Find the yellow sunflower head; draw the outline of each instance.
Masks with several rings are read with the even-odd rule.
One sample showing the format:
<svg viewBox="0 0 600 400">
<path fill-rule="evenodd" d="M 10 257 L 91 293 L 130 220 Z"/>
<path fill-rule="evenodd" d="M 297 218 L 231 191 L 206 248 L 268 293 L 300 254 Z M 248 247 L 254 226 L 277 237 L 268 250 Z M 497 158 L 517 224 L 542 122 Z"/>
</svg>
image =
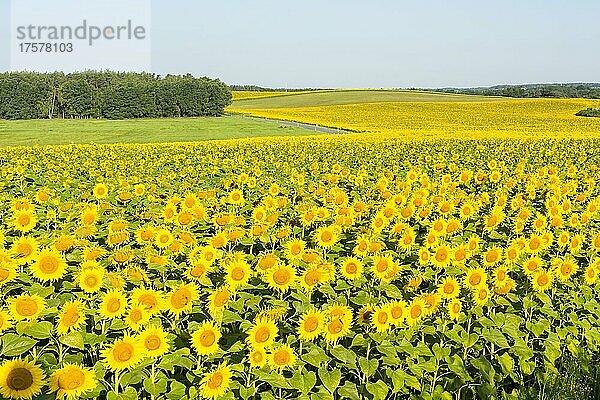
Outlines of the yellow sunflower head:
<svg viewBox="0 0 600 400">
<path fill-rule="evenodd" d="M 232 372 L 228 366 L 224 363 L 213 371 L 205 374 L 200 383 L 200 393 L 203 398 L 208 399 L 215 399 L 224 395 L 230 388 Z"/>
<path fill-rule="evenodd" d="M 219 351 L 219 347 L 218 342 L 221 336 L 221 333 L 217 326 L 211 322 L 205 321 L 192 333 L 192 344 L 199 355 L 209 355 L 214 354 Z"/>
<path fill-rule="evenodd" d="M 30 270 L 35 278 L 43 282 L 50 281 L 56 281 L 62 278 L 66 272 L 67 264 L 65 259 L 56 249 L 47 248 L 40 251 L 35 258 L 35 261 L 30 266 Z"/>
<path fill-rule="evenodd" d="M 268 355 L 268 363 L 275 369 L 279 371 L 283 370 L 284 368 L 288 368 L 293 367 L 296 361 L 296 357 L 291 347 L 285 344 L 277 347 L 272 350 Z"/>
<path fill-rule="evenodd" d="M 119 339 L 114 342 L 101 351 L 104 362 L 111 371 L 120 371 L 126 369 L 130 369 L 139 363 L 142 359 L 144 355 L 144 347 L 137 338 L 126 335 L 121 339 Z"/>
<path fill-rule="evenodd" d="M 96 379 L 94 371 L 90 368 L 83 367 L 75 364 L 66 363 L 63 367 L 52 373 L 49 384 L 50 391 L 55 392 L 56 390 L 56 398 L 60 399 L 65 397 L 71 399 L 79 398 L 81 396 L 95 389 L 98 383 Z"/>
<path fill-rule="evenodd" d="M 44 299 L 38 295 L 22 294 L 20 295 L 8 300 L 9 308 L 12 318 L 17 321 L 26 320 L 32 321 L 37 319 L 44 311 L 46 306 L 46 303 Z"/>
<path fill-rule="evenodd" d="M 142 343 L 146 355 L 152 358 L 160 357 L 168 352 L 170 348 L 169 340 L 165 331 L 160 326 L 150 325 L 139 334 L 139 342 Z"/>
<path fill-rule="evenodd" d="M 44 374 L 41 368 L 32 362 L 18 359 L 4 361 L 0 366 L 0 393 L 3 397 L 11 399 L 30 399 L 40 393 L 41 389 L 44 385 Z"/>
<path fill-rule="evenodd" d="M 114 289 L 102 295 L 101 299 L 100 312 L 100 316 L 103 318 L 113 318 L 122 316 L 125 312 L 128 306 L 128 302 L 127 298 L 123 292 L 119 290 Z"/>
</svg>

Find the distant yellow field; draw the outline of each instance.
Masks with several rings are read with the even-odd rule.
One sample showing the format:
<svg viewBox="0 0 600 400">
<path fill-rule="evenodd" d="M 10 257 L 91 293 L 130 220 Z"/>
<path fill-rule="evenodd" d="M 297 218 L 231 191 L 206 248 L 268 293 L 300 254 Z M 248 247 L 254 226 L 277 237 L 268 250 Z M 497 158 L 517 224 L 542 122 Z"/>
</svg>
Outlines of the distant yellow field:
<svg viewBox="0 0 600 400">
<path fill-rule="evenodd" d="M 587 107 L 599 107 L 600 101 L 581 99 L 534 99 L 520 100 L 509 99 L 491 102 L 394 102 L 338 105 L 311 107 L 233 110 L 244 114 L 272 119 L 289 120 L 338 128 L 359 132 L 378 133 L 404 137 L 408 139 L 423 138 L 505 138 L 572 137 L 576 138 L 593 137 L 600 137 L 600 119 L 574 116 L 576 112 Z"/>
</svg>

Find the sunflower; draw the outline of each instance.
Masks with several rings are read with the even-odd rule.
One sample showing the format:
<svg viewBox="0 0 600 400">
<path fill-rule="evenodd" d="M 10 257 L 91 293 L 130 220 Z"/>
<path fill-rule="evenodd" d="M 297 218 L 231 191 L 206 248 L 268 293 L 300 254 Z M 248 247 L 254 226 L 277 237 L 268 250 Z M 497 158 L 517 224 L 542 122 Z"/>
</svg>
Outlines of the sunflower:
<svg viewBox="0 0 600 400">
<path fill-rule="evenodd" d="M 425 315 L 423 316 L 428 316 L 434 314 L 438 309 L 442 301 L 440 294 L 434 291 L 434 292 L 425 293 L 421 295 L 421 296 L 425 303 Z"/>
<path fill-rule="evenodd" d="M 251 270 L 250 266 L 247 262 L 242 259 L 237 260 L 233 260 L 225 265 L 226 276 L 225 277 L 225 281 L 231 290 L 235 290 L 239 287 L 243 286 L 247 284 L 250 278 L 251 274 Z"/>
<path fill-rule="evenodd" d="M 186 284 L 182 283 L 171 291 L 168 297 L 167 303 L 167 307 L 170 313 L 177 317 L 178 317 L 183 313 L 191 311 L 193 303 L 199 299 L 198 287 L 193 283 L 188 283 Z"/>
<path fill-rule="evenodd" d="M 561 282 L 565 282 L 569 280 L 571 276 L 573 276 L 578 270 L 578 264 L 574 259 L 570 258 L 563 259 L 558 259 L 555 268 L 555 273 L 558 278 Z"/>
<path fill-rule="evenodd" d="M 436 247 L 432 256 L 431 261 L 434 266 L 438 268 L 443 268 L 447 267 L 450 263 L 452 259 L 451 258 L 451 249 L 447 244 L 443 243 Z"/>
<path fill-rule="evenodd" d="M 12 319 L 16 321 L 26 320 L 31 321 L 36 320 L 43 312 L 46 306 L 46 303 L 44 299 L 38 295 L 22 294 L 8 300 L 8 304 Z"/>
<path fill-rule="evenodd" d="M 280 258 L 276 254 L 272 253 L 264 253 L 258 257 L 258 259 L 256 267 L 258 272 L 262 274 L 266 272 L 280 263 Z"/>
<path fill-rule="evenodd" d="M 191 341 L 193 346 L 199 355 L 211 355 L 217 353 L 219 350 L 218 342 L 221 337 L 221 333 L 217 326 L 211 322 L 205 321 L 191 334 Z"/>
<path fill-rule="evenodd" d="M 532 256 L 525 260 L 523 264 L 523 269 L 526 275 L 530 276 L 535 274 L 538 270 L 542 269 L 543 263 L 542 259 L 536 256 Z"/>
<path fill-rule="evenodd" d="M 142 360 L 144 353 L 144 347 L 136 338 L 126 334 L 123 338 L 115 341 L 104 349 L 101 352 L 104 362 L 111 371 L 119 371 L 132 368 Z"/>
<path fill-rule="evenodd" d="M 248 356 L 251 368 L 259 368 L 266 364 L 267 360 L 267 355 L 264 349 L 262 348 L 255 348 L 250 351 L 250 352 Z"/>
<path fill-rule="evenodd" d="M 98 220 L 99 218 L 99 213 L 97 207 L 94 205 L 87 205 L 83 210 L 81 216 L 81 221 L 84 226 L 91 226 L 95 224 Z"/>
<path fill-rule="evenodd" d="M 290 262 L 294 263 L 298 261 L 302 260 L 303 255 L 306 248 L 306 243 L 302 240 L 298 239 L 294 239 L 284 244 L 284 255 Z"/>
<path fill-rule="evenodd" d="M 162 292 L 158 291 L 158 290 L 141 287 L 135 287 L 131 293 L 131 299 L 133 304 L 143 306 L 150 316 L 156 315 L 162 311 L 164 307 L 164 300 Z"/>
<path fill-rule="evenodd" d="M 464 280 L 464 284 L 470 289 L 474 289 L 486 284 L 487 280 L 487 274 L 483 268 L 469 268 L 466 273 L 465 279 Z"/>
<path fill-rule="evenodd" d="M 505 261 L 507 264 L 511 265 L 515 263 L 521 254 L 521 250 L 519 246 L 515 244 L 511 244 L 506 250 L 504 255 Z"/>
<path fill-rule="evenodd" d="M 268 358 L 268 363 L 275 369 L 280 372 L 285 368 L 290 367 L 294 365 L 296 361 L 296 357 L 291 347 L 285 344 L 279 346 L 275 348 L 269 353 Z"/>
<path fill-rule="evenodd" d="M 596 283 L 598 276 L 599 271 L 598 270 L 594 265 L 591 265 L 586 268 L 584 275 L 584 280 L 588 285 L 592 285 Z"/>
<path fill-rule="evenodd" d="M 532 285 L 534 290 L 539 293 L 542 293 L 552 287 L 553 280 L 553 276 L 550 271 L 546 271 L 542 269 L 538 269 L 531 277 Z"/>
<path fill-rule="evenodd" d="M 346 335 L 350 332 L 352 321 L 352 310 L 346 306 L 337 304 L 333 304 L 326 309 L 325 316 L 325 324 L 323 329 L 325 336 L 325 340 L 330 343 L 335 343 L 340 338 Z"/>
<path fill-rule="evenodd" d="M 161 249 L 166 249 L 174 243 L 175 239 L 172 233 L 168 230 L 164 228 L 160 228 L 155 231 L 154 238 L 154 245 Z"/>
<path fill-rule="evenodd" d="M 129 310 L 129 311 L 125 317 L 125 321 L 130 329 L 134 331 L 138 331 L 145 325 L 149 322 L 150 318 L 150 314 L 143 305 L 135 304 Z"/>
<path fill-rule="evenodd" d="M 64 275 L 66 271 L 67 265 L 66 261 L 62 255 L 57 250 L 48 248 L 42 250 L 37 254 L 36 259 L 30 266 L 30 269 L 34 277 L 41 281 L 55 281 L 61 279 Z"/>
<path fill-rule="evenodd" d="M 208 246 L 197 247 L 192 250 L 188 256 L 193 263 L 197 259 L 203 261 L 209 267 L 218 259 L 220 254 L 218 249 L 210 245 L 206 245 Z"/>
<path fill-rule="evenodd" d="M 169 340 L 166 333 L 161 326 L 151 325 L 141 331 L 138 337 L 139 342 L 143 345 L 145 353 L 148 357 L 154 358 L 162 356 L 168 352 L 170 348 Z"/>
<path fill-rule="evenodd" d="M 53 372 L 50 378 L 49 387 L 52 392 L 56 392 L 56 398 L 60 399 L 64 397 L 68 399 L 75 399 L 95 389 L 98 383 L 93 369 L 80 366 L 75 364 L 65 363 L 63 367 Z"/>
<path fill-rule="evenodd" d="M 468 246 L 465 244 L 461 244 L 451 249 L 451 263 L 454 265 L 459 266 L 463 266 L 465 262 L 469 257 L 469 253 Z"/>
<path fill-rule="evenodd" d="M 100 316 L 103 318 L 113 318 L 122 316 L 125 312 L 128 306 L 128 301 L 126 295 L 122 291 L 114 289 L 102 295 L 101 299 L 100 312 Z"/>
<path fill-rule="evenodd" d="M 98 183 L 94 186 L 93 191 L 93 196 L 97 199 L 106 199 L 108 196 L 109 192 L 109 188 L 106 184 L 102 183 Z"/>
<path fill-rule="evenodd" d="M 207 274 L 211 268 L 207 263 L 201 260 L 195 260 L 185 272 L 186 276 L 191 280 L 202 283 L 207 284 L 210 282 L 207 279 Z"/>
<path fill-rule="evenodd" d="M 145 226 L 138 228 L 135 232 L 135 238 L 137 243 L 141 245 L 148 244 L 154 242 L 155 234 L 155 228 L 152 226 Z"/>
<path fill-rule="evenodd" d="M 438 289 L 438 293 L 445 299 L 451 299 L 456 298 L 459 294 L 460 288 L 459 284 L 457 280 L 451 277 L 446 277 L 442 282 Z"/>
<path fill-rule="evenodd" d="M 426 306 L 425 302 L 422 298 L 418 297 L 412 300 L 408 307 L 406 319 L 409 326 L 414 326 L 425 316 L 426 312 Z"/>
<path fill-rule="evenodd" d="M 296 279 L 296 270 L 292 267 L 286 264 L 280 263 L 265 274 L 264 278 L 266 279 L 268 286 L 272 288 L 281 292 L 286 292 L 294 283 Z"/>
<path fill-rule="evenodd" d="M 298 336 L 301 340 L 310 341 L 316 339 L 321 333 L 323 329 L 325 317 L 323 312 L 315 309 L 311 309 L 303 314 L 300 318 L 299 325 L 297 330 Z"/>
<path fill-rule="evenodd" d="M 17 274 L 16 267 L 14 263 L 9 261 L 3 261 L 0 261 L 0 287 L 12 281 L 16 278 Z"/>
<path fill-rule="evenodd" d="M 472 289 L 472 293 L 473 301 L 474 301 L 476 305 L 482 306 L 487 304 L 490 298 L 490 293 L 489 289 L 486 284 L 483 284 L 479 286 Z"/>
<path fill-rule="evenodd" d="M 32 362 L 25 361 L 20 359 L 4 361 L 0 366 L 0 393 L 3 397 L 13 399 L 29 399 L 40 394 L 41 389 L 44 385 L 44 374 L 42 370 L 39 366 Z"/>
<path fill-rule="evenodd" d="M 500 265 L 494 270 L 493 275 L 494 286 L 497 288 L 504 287 L 504 286 L 510 278 L 508 274 L 509 270 L 507 266 L 505 265 Z"/>
<path fill-rule="evenodd" d="M 300 285 L 308 294 L 320 284 L 324 282 L 327 278 L 328 273 L 325 269 L 320 266 L 311 266 L 303 272 L 299 278 Z"/>
<path fill-rule="evenodd" d="M 13 217 L 12 224 L 16 230 L 22 233 L 26 233 L 31 231 L 36 226 L 37 222 L 37 218 L 33 210 L 20 210 L 15 212 Z"/>
<path fill-rule="evenodd" d="M 12 319 L 11 315 L 7 312 L 3 310 L 0 310 L 0 334 L 5 331 L 9 329 L 13 326 L 12 323 Z"/>
<path fill-rule="evenodd" d="M 534 234 L 530 236 L 529 240 L 526 241 L 525 246 L 525 250 L 529 253 L 536 254 L 543 250 L 543 241 L 540 235 Z"/>
<path fill-rule="evenodd" d="M 84 292 L 89 293 L 94 293 L 98 292 L 101 288 L 103 284 L 103 279 L 105 271 L 102 267 L 91 261 L 88 261 L 83 263 L 77 276 L 77 281 L 78 285 Z"/>
<path fill-rule="evenodd" d="M 77 330 L 84 322 L 85 324 L 86 317 L 83 304 L 81 301 L 78 300 L 65 303 L 58 317 L 57 333 L 62 336 L 72 330 Z"/>
<path fill-rule="evenodd" d="M 261 348 L 270 347 L 273 343 L 278 334 L 278 329 L 274 321 L 266 318 L 258 318 L 252 326 L 247 332 L 248 336 L 246 339 L 252 348 Z"/>
<path fill-rule="evenodd" d="M 390 308 L 388 304 L 383 304 L 385 305 L 375 306 L 372 315 L 372 325 L 376 328 L 377 332 L 384 332 L 388 331 L 391 325 L 391 321 Z"/>
<path fill-rule="evenodd" d="M 221 286 L 208 295 L 208 307 L 210 315 L 214 318 L 220 316 L 225 308 L 231 297 L 232 291 L 226 286 Z"/>
<path fill-rule="evenodd" d="M 339 239 L 339 235 L 338 230 L 335 226 L 322 226 L 317 229 L 314 235 L 315 241 L 319 247 L 323 248 L 328 249 L 332 247 L 336 244 Z"/>
<path fill-rule="evenodd" d="M 448 303 L 447 307 L 449 315 L 452 320 L 454 320 L 458 319 L 461 313 L 462 309 L 462 304 L 460 300 L 456 298 L 454 298 Z"/>
<path fill-rule="evenodd" d="M 11 251 L 14 256 L 15 262 L 19 265 L 23 265 L 28 263 L 34 260 L 38 252 L 39 246 L 37 239 L 32 236 L 23 236 L 16 239 L 13 243 L 11 247 Z"/>
<path fill-rule="evenodd" d="M 399 269 L 396 263 L 390 255 L 385 255 L 381 256 L 377 256 L 373 257 L 373 272 L 375 276 L 379 279 L 384 282 L 390 282 L 396 275 Z"/>
<path fill-rule="evenodd" d="M 213 371 L 205 374 L 200 382 L 200 396 L 205 399 L 215 399 L 224 395 L 230 388 L 232 372 L 226 363 L 222 363 Z"/>
<path fill-rule="evenodd" d="M 483 261 L 485 266 L 493 266 L 500 262 L 502 258 L 502 249 L 494 246 L 494 247 L 489 248 L 483 255 Z"/>
<path fill-rule="evenodd" d="M 400 300 L 398 301 L 392 301 L 389 305 L 389 309 L 390 323 L 395 326 L 400 326 L 407 316 L 407 305 L 404 301 Z"/>
<path fill-rule="evenodd" d="M 342 276 L 343 276 L 347 279 L 353 280 L 361 277 L 364 268 L 361 261 L 354 257 L 347 257 L 342 263 L 340 268 Z"/>
</svg>

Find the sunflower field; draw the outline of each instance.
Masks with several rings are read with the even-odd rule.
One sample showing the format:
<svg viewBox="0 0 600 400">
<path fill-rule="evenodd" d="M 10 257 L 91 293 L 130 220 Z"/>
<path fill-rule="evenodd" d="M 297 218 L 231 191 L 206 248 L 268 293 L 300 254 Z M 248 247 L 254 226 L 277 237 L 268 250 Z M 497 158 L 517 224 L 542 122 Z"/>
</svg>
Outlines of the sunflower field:
<svg viewBox="0 0 600 400">
<path fill-rule="evenodd" d="M 398 399 L 509 399 L 533 380 L 555 374 L 562 359 L 600 346 L 600 215 L 599 139 L 416 141 L 373 135 L 345 135 L 191 143 L 24 147 L 0 148 L 0 398 L 7 399 Z"/>
</svg>

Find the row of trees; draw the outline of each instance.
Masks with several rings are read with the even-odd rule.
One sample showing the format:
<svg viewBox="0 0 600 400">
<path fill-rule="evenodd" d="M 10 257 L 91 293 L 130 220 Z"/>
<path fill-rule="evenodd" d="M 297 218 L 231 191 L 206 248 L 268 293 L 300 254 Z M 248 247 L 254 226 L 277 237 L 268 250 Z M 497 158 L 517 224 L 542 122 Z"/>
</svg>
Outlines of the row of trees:
<svg viewBox="0 0 600 400">
<path fill-rule="evenodd" d="M 214 116 L 222 115 L 225 107 L 231 103 L 231 92 L 228 86 L 217 79 L 197 78 L 190 75 L 168 75 L 164 77 L 149 73 L 122 73 L 106 71 L 88 71 L 68 74 L 59 72 L 51 73 L 15 72 L 0 73 L 0 119 L 71 118 L 97 118 L 120 119 L 136 118 Z"/>
<path fill-rule="evenodd" d="M 500 96 L 520 98 L 583 98 L 600 99 L 600 84 L 579 84 L 536 84 L 508 86 L 498 86 L 486 88 L 451 88 L 437 89 L 446 92 L 468 94 Z"/>
</svg>

